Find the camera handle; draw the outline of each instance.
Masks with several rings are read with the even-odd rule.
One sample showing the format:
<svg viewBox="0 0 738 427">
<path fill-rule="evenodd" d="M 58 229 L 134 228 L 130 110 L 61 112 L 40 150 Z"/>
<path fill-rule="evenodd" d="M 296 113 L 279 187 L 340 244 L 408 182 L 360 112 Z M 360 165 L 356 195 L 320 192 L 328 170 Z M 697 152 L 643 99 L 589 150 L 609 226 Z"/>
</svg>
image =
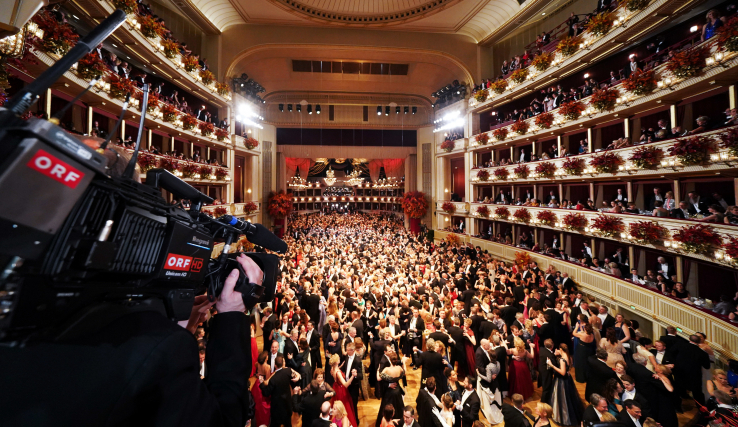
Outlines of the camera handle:
<svg viewBox="0 0 738 427">
<path fill-rule="evenodd" d="M 234 269 L 238 269 L 239 275 L 234 290 L 241 293 L 244 305 L 248 311 L 253 308 L 260 299 L 264 292 L 265 288 L 250 281 L 248 276 L 241 265 L 235 257 L 231 256 L 230 249 L 235 237 L 240 234 L 232 232 L 226 231 L 226 239 L 224 243 L 223 251 L 218 258 L 213 268 L 211 268 L 210 284 L 208 288 L 208 297 L 211 302 L 216 300 L 220 295 L 223 289 L 227 275 Z M 264 268 L 257 259 L 251 257 L 263 271 Z"/>
</svg>

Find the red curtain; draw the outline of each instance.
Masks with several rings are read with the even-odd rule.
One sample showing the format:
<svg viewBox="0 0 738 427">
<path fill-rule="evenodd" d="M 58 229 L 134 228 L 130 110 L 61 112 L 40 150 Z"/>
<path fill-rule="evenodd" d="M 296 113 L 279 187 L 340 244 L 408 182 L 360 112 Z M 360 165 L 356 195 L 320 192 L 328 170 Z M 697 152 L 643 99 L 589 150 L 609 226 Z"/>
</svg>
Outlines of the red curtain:
<svg viewBox="0 0 738 427">
<path fill-rule="evenodd" d="M 369 173 L 371 178 L 372 182 L 377 182 L 379 178 L 380 172 L 380 170 L 383 166 L 383 160 L 371 160 L 368 164 Z"/>
<path fill-rule="evenodd" d="M 386 159 L 382 160 L 385 171 L 386 177 L 391 178 L 399 179 L 404 176 L 405 170 L 405 159 Z"/>
<path fill-rule="evenodd" d="M 315 163 L 313 160 L 305 158 L 285 158 L 286 168 L 286 174 L 287 178 L 293 177 L 299 168 L 300 176 L 301 178 L 306 179 L 308 175 L 310 169 Z"/>
</svg>

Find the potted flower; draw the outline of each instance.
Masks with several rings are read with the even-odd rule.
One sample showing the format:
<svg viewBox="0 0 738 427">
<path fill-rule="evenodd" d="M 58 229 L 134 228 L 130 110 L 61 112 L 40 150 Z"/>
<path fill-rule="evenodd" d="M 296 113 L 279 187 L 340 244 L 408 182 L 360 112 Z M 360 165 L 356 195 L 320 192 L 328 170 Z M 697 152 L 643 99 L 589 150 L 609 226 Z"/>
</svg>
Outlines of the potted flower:
<svg viewBox="0 0 738 427">
<path fill-rule="evenodd" d="M 588 221 L 584 215 L 580 213 L 569 213 L 564 216 L 563 220 L 563 224 L 564 228 L 570 231 L 580 231 L 584 229 L 587 225 Z"/>
<path fill-rule="evenodd" d="M 655 147 L 645 146 L 647 147 L 641 147 L 632 152 L 632 153 L 628 160 L 632 162 L 637 167 L 641 169 L 655 169 L 659 164 L 664 155 L 663 149 Z"/>
<path fill-rule="evenodd" d="M 509 217 L 510 213 L 508 208 L 504 206 L 500 206 L 495 209 L 495 218 L 500 219 L 506 219 Z"/>
<path fill-rule="evenodd" d="M 585 167 L 585 163 L 584 159 L 572 157 L 566 157 L 563 163 L 562 167 L 568 175 L 577 176 L 581 175 Z"/>
<path fill-rule="evenodd" d="M 216 137 L 218 141 L 224 141 L 228 136 L 228 131 L 225 129 L 219 128 L 215 128 L 214 132 Z"/>
<path fill-rule="evenodd" d="M 519 134 L 519 135 L 523 135 L 527 132 L 529 128 L 529 124 L 527 121 L 519 120 L 517 121 L 511 125 L 511 130 Z"/>
<path fill-rule="evenodd" d="M 138 17 L 141 28 L 141 32 L 146 38 L 154 39 L 163 35 L 165 31 L 164 27 L 151 15 L 143 16 Z"/>
<path fill-rule="evenodd" d="M 685 79 L 698 75 L 706 65 L 705 61 L 708 55 L 707 51 L 704 46 L 700 46 L 678 52 L 673 55 L 672 59 L 667 62 L 666 65 L 667 70 L 673 74 L 676 78 Z"/>
<path fill-rule="evenodd" d="M 594 16 L 590 19 L 586 25 L 586 30 L 594 36 L 597 37 L 602 36 L 608 33 L 612 27 L 614 23 L 614 18 L 612 13 L 602 13 Z"/>
<path fill-rule="evenodd" d="M 549 226 L 553 226 L 557 221 L 557 217 L 552 211 L 546 210 L 537 212 L 537 219 L 542 225 Z"/>
<path fill-rule="evenodd" d="M 522 209 L 518 209 L 513 213 L 513 217 L 516 222 L 527 223 L 529 223 L 531 219 L 531 215 L 528 209 L 524 208 L 520 208 Z"/>
<path fill-rule="evenodd" d="M 128 15 L 134 14 L 138 9 L 138 4 L 136 0 L 113 0 L 112 2 L 115 8 L 123 11 Z"/>
<path fill-rule="evenodd" d="M 156 157 L 153 155 L 148 153 L 140 152 L 137 161 L 139 166 L 142 173 L 146 173 L 147 171 L 156 167 L 157 161 Z"/>
<path fill-rule="evenodd" d="M 489 209 L 486 205 L 481 205 L 483 206 L 479 206 L 476 211 L 477 215 L 484 218 L 488 218 L 490 214 L 490 210 Z"/>
<path fill-rule="evenodd" d="M 169 39 L 162 39 L 161 43 L 163 50 L 164 55 L 169 59 L 173 59 L 179 54 L 179 50 L 180 46 L 176 41 Z"/>
<path fill-rule="evenodd" d="M 498 168 L 493 171 L 494 175 L 497 179 L 501 180 L 505 180 L 509 177 L 509 172 L 506 168 L 502 167 L 504 168 Z"/>
<path fill-rule="evenodd" d="M 230 213 L 228 209 L 227 208 L 222 206 L 219 206 L 214 209 L 214 216 L 216 217 L 220 217 L 222 216 L 227 215 Z"/>
<path fill-rule="evenodd" d="M 198 172 L 200 176 L 201 179 L 212 179 L 210 178 L 213 173 L 213 168 L 207 165 L 203 165 L 198 168 Z"/>
<path fill-rule="evenodd" d="M 135 85 L 131 80 L 111 74 L 110 77 L 110 86 L 109 95 L 114 99 L 125 99 L 127 95 L 135 92 Z"/>
<path fill-rule="evenodd" d="M 510 77 L 511 80 L 517 84 L 523 83 L 525 81 L 529 74 L 529 72 L 528 68 L 520 68 L 512 73 Z"/>
<path fill-rule="evenodd" d="M 638 244 L 655 244 L 663 241 L 670 235 L 667 229 L 656 222 L 648 221 L 638 221 L 629 225 L 629 234 Z"/>
<path fill-rule="evenodd" d="M 255 203 L 250 201 L 245 203 L 243 208 L 245 215 L 250 215 L 254 212 L 258 210 L 258 207 Z"/>
<path fill-rule="evenodd" d="M 513 172 L 517 178 L 522 179 L 524 179 L 528 177 L 529 173 L 529 167 L 525 164 L 520 164 L 514 168 Z"/>
<path fill-rule="evenodd" d="M 616 216 L 600 214 L 592 220 L 591 228 L 596 230 L 605 237 L 612 238 L 619 237 L 622 232 L 624 231 L 625 227 L 622 219 Z"/>
<path fill-rule="evenodd" d="M 536 166 L 535 171 L 539 177 L 543 178 L 547 178 L 549 179 L 554 177 L 556 168 L 554 163 L 550 162 L 541 162 Z"/>
<path fill-rule="evenodd" d="M 489 89 L 493 91 L 497 94 L 501 94 L 507 89 L 508 85 L 508 84 L 507 80 L 503 79 L 499 79 L 491 83 Z"/>
<path fill-rule="evenodd" d="M 216 168 L 214 172 L 216 179 L 217 180 L 221 181 L 226 180 L 226 179 L 229 175 L 229 171 L 223 168 Z"/>
<path fill-rule="evenodd" d="M 595 157 L 590 160 L 589 165 L 593 167 L 599 173 L 617 173 L 619 166 L 625 164 L 623 160 L 619 155 L 609 152 L 603 154 Z"/>
<path fill-rule="evenodd" d="M 449 214 L 452 214 L 456 212 L 456 205 L 449 201 L 446 201 L 442 203 L 441 209 L 445 212 Z"/>
<path fill-rule="evenodd" d="M 192 72 L 198 67 L 199 63 L 198 59 L 194 56 L 190 55 L 185 55 L 182 59 L 183 66 L 186 72 Z"/>
<path fill-rule="evenodd" d="M 215 77 L 213 73 L 211 71 L 207 70 L 202 70 L 198 73 L 204 85 L 209 85 L 214 82 Z"/>
<path fill-rule="evenodd" d="M 733 127 L 728 129 L 724 132 L 719 135 L 720 141 L 720 147 L 728 149 L 730 155 L 734 157 L 738 157 L 738 128 Z"/>
<path fill-rule="evenodd" d="M 402 200 L 402 207 L 405 214 L 412 218 L 418 219 L 424 217 L 428 207 L 428 203 L 424 193 L 416 191 L 405 193 Z"/>
<path fill-rule="evenodd" d="M 657 83 L 654 74 L 653 70 L 643 71 L 639 69 L 632 73 L 631 73 L 629 77 L 623 80 L 622 87 L 627 91 L 637 96 L 641 96 L 652 92 L 657 87 Z"/>
<path fill-rule="evenodd" d="M 207 137 L 211 135 L 214 131 L 214 126 L 212 123 L 204 122 L 200 122 L 198 126 L 202 135 L 202 136 Z"/>
<path fill-rule="evenodd" d="M 249 137 L 244 140 L 244 144 L 246 147 L 246 148 L 251 150 L 255 149 L 259 145 L 258 141 L 255 138 Z"/>
<path fill-rule="evenodd" d="M 476 141 L 478 145 L 482 145 L 482 146 L 486 145 L 489 141 L 489 134 L 485 132 L 480 134 L 475 137 L 475 141 Z"/>
<path fill-rule="evenodd" d="M 728 20 L 726 24 L 718 28 L 717 37 L 717 43 L 719 47 L 729 52 L 734 52 L 738 51 L 738 17 L 734 16 Z"/>
<path fill-rule="evenodd" d="M 714 151 L 714 141 L 710 138 L 702 136 L 695 136 L 685 139 L 680 139 L 671 147 L 668 150 L 669 155 L 674 156 L 685 166 L 700 165 L 706 163 L 709 159 L 709 153 Z"/>
<path fill-rule="evenodd" d="M 477 102 L 481 103 L 485 101 L 487 99 L 488 95 L 488 91 L 486 89 L 482 89 L 477 91 L 474 93 L 474 98 Z"/>
<path fill-rule="evenodd" d="M 224 83 L 216 82 L 215 88 L 217 93 L 222 96 L 225 97 L 229 95 L 231 91 L 230 91 L 228 84 Z"/>
<path fill-rule="evenodd" d="M 626 0 L 625 5 L 626 10 L 630 12 L 634 12 L 645 9 L 648 5 L 650 2 L 650 0 Z"/>
<path fill-rule="evenodd" d="M 44 52 L 59 55 L 64 55 L 75 45 L 79 38 L 79 36 L 69 24 L 65 23 L 61 23 L 53 16 L 49 10 L 43 10 L 33 16 L 32 21 L 38 25 L 39 29 L 43 31 L 43 38 L 32 37 L 31 42 L 33 46 Z"/>
<path fill-rule="evenodd" d="M 577 100 L 573 100 L 562 104 L 558 110 L 558 114 L 562 116 L 568 120 L 575 120 L 579 118 L 585 109 L 583 103 Z"/>
<path fill-rule="evenodd" d="M 188 162 L 181 167 L 181 171 L 183 175 L 184 178 L 194 178 L 196 173 L 198 173 L 199 167 L 196 163 L 192 163 Z"/>
<path fill-rule="evenodd" d="M 159 167 L 168 171 L 172 173 L 179 171 L 182 166 L 179 161 L 170 157 L 161 158 L 159 163 Z"/>
<path fill-rule="evenodd" d="M 729 242 L 724 245 L 725 251 L 726 259 L 730 259 L 734 264 L 738 263 L 738 239 L 735 237 L 729 237 Z"/>
<path fill-rule="evenodd" d="M 480 170 L 479 170 L 476 175 L 477 179 L 482 182 L 488 181 L 490 175 L 488 171 L 484 169 Z"/>
<path fill-rule="evenodd" d="M 452 233 L 448 235 L 447 234 L 446 241 L 447 241 L 449 246 L 452 247 L 458 246 L 461 242 L 460 237 L 456 234 Z"/>
<path fill-rule="evenodd" d="M 450 140 L 446 139 L 440 146 L 441 149 L 448 153 L 449 152 L 453 151 L 455 147 L 455 141 Z"/>
<path fill-rule="evenodd" d="M 78 61 L 76 72 L 82 79 L 90 81 L 98 77 L 104 76 L 107 68 L 101 58 L 98 56 L 96 51 L 91 52 Z"/>
<path fill-rule="evenodd" d="M 164 103 L 161 108 L 163 121 L 170 123 L 176 121 L 178 115 L 178 111 L 172 104 Z"/>
<path fill-rule="evenodd" d="M 548 129 L 552 126 L 554 119 L 554 113 L 546 112 L 540 114 L 536 116 L 534 121 L 535 125 L 542 129 Z"/>
<path fill-rule="evenodd" d="M 615 108 L 616 101 L 620 94 L 618 89 L 612 88 L 606 88 L 604 89 L 595 90 L 591 97 L 590 96 L 589 105 L 593 107 L 600 112 L 611 111 Z"/>
<path fill-rule="evenodd" d="M 496 140 L 501 141 L 503 141 L 507 136 L 509 131 L 506 127 L 502 127 L 502 128 L 495 129 L 493 132 L 493 136 Z"/>
<path fill-rule="evenodd" d="M 568 37 L 561 40 L 558 44 L 556 48 L 556 52 L 561 53 L 562 57 L 566 57 L 570 56 L 576 52 L 579 48 L 580 43 L 580 39 L 577 35 L 576 37 Z"/>
<path fill-rule="evenodd" d="M 536 56 L 531 63 L 531 64 L 537 71 L 542 72 L 546 70 L 551 64 L 554 58 L 554 54 L 547 52 L 543 52 Z"/>
<path fill-rule="evenodd" d="M 519 252 L 515 252 L 515 265 L 520 269 L 524 268 L 522 267 L 530 265 L 531 261 L 532 261 L 529 253 L 525 251 L 521 251 Z"/>
<path fill-rule="evenodd" d="M 146 109 L 147 113 L 151 113 L 155 111 L 159 106 L 160 99 L 158 93 L 151 91 L 148 94 Z M 139 110 L 143 105 L 143 92 L 136 92 L 135 99 L 139 100 Z"/>
<path fill-rule="evenodd" d="M 192 115 L 188 114 L 184 114 L 182 117 L 183 129 L 186 130 L 192 130 L 197 124 L 198 120 Z"/>
<path fill-rule="evenodd" d="M 283 219 L 291 212 L 293 207 L 290 195 L 281 190 L 279 192 L 271 193 L 268 198 L 268 205 L 267 210 L 269 215 L 277 219 Z"/>
<path fill-rule="evenodd" d="M 681 243 L 685 251 L 689 253 L 694 253 L 706 255 L 710 255 L 711 251 L 715 248 L 722 246 L 722 237 L 710 226 L 702 224 L 698 224 L 690 226 L 685 226 L 672 235 L 672 239 Z"/>
</svg>

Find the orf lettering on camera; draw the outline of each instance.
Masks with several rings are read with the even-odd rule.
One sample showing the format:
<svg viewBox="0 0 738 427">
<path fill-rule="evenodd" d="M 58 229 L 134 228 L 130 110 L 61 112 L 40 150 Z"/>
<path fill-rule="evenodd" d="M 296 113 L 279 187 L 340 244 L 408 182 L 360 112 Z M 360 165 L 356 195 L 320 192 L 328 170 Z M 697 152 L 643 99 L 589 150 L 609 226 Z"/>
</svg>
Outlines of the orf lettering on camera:
<svg viewBox="0 0 738 427">
<path fill-rule="evenodd" d="M 56 157 L 41 149 L 39 149 L 29 162 L 27 166 L 60 183 L 74 190 L 84 176 L 82 172 Z"/>
<path fill-rule="evenodd" d="M 189 271 L 192 263 L 192 257 L 185 256 L 171 253 L 167 257 L 164 269 L 168 270 Z"/>
</svg>

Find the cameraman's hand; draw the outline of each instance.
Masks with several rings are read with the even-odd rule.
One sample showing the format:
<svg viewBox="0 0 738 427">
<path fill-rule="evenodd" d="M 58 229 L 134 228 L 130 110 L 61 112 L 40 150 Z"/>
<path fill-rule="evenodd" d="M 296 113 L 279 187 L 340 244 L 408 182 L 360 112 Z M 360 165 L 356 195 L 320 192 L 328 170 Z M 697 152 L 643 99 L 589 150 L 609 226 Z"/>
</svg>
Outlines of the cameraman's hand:
<svg viewBox="0 0 738 427">
<path fill-rule="evenodd" d="M 198 326 L 198 325 L 207 320 L 210 307 L 214 304 L 214 302 L 210 302 L 207 295 L 195 296 L 193 307 L 188 321 L 179 321 L 178 324 L 186 329 L 194 335 Z"/>
<path fill-rule="evenodd" d="M 216 307 L 219 313 L 228 312 L 244 312 L 246 309 L 244 305 L 242 297 L 239 292 L 233 291 L 237 282 L 239 274 L 238 270 L 234 269 L 228 276 L 226 280 L 220 296 L 216 302 Z M 256 263 L 250 258 L 244 255 L 240 255 L 237 259 L 248 276 L 250 281 L 259 285 L 262 283 L 263 273 Z"/>
</svg>

